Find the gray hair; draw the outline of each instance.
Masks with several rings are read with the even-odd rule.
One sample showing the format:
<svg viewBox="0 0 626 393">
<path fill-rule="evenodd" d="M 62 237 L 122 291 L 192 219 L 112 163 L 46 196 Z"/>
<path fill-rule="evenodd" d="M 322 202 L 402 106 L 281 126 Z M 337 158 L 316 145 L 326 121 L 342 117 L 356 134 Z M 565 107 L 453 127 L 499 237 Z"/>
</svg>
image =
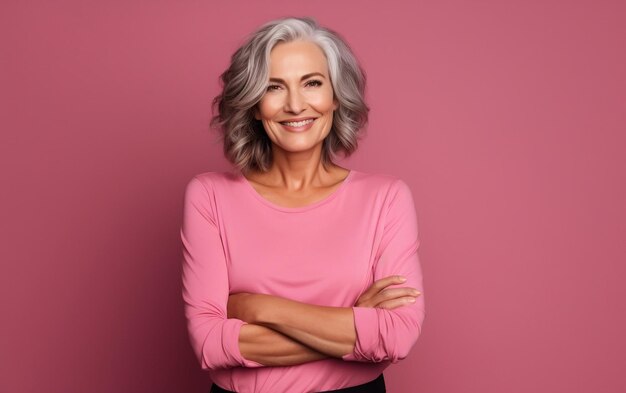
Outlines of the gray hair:
<svg viewBox="0 0 626 393">
<path fill-rule="evenodd" d="M 310 41 L 318 45 L 323 51 L 326 57 L 333 90 L 338 106 L 333 115 L 333 121 L 330 132 L 323 142 L 321 161 L 324 166 L 335 161 L 340 150 L 346 158 L 357 149 L 359 140 L 368 121 L 369 108 L 365 101 L 366 75 L 349 46 L 338 32 L 319 26 L 312 17 L 286 17 L 265 23 L 247 37 L 246 42 L 234 52 L 231 58 L 231 65 L 220 75 L 222 92 L 212 100 L 213 117 L 210 122 L 210 128 L 220 129 L 220 139 L 223 143 L 224 156 L 243 173 L 255 168 L 264 172 L 270 168 L 272 161 L 271 141 L 264 130 L 262 122 L 254 118 L 254 109 L 266 92 L 269 76 L 270 52 L 277 43 L 299 40 Z M 215 115 L 215 105 L 219 109 Z"/>
</svg>

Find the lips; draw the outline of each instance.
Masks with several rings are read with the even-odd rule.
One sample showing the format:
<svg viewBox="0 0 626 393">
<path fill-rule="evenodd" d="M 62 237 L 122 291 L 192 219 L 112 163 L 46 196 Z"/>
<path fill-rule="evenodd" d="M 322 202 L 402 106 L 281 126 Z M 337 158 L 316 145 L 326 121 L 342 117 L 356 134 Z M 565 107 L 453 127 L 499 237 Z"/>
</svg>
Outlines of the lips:
<svg viewBox="0 0 626 393">
<path fill-rule="evenodd" d="M 279 124 L 288 131 L 297 132 L 305 131 L 309 129 L 313 126 L 315 119 L 316 118 L 309 118 L 310 121 L 306 121 L 305 120 L 303 124 L 297 126 L 285 124 L 288 123 L 290 122 L 280 122 Z"/>
<path fill-rule="evenodd" d="M 317 118 L 311 117 L 307 117 L 305 118 L 295 119 L 291 119 L 279 122 L 282 124 L 291 123 L 297 123 L 310 120 L 314 120 Z"/>
</svg>

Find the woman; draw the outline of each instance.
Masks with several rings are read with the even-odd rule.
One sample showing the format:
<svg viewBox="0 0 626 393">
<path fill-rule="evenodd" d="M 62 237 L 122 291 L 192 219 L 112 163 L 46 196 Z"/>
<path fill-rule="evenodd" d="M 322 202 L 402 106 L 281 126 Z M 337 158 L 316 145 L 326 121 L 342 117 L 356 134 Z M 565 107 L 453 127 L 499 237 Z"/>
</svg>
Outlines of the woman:
<svg viewBox="0 0 626 393">
<path fill-rule="evenodd" d="M 312 18 L 285 18 L 263 24 L 233 56 L 230 67 L 222 74 L 223 92 L 214 101 L 220 111 L 211 122 L 223 132 L 224 153 L 237 169 L 233 172 L 207 172 L 196 175 L 186 186 L 181 235 L 183 246 L 183 295 L 191 343 L 203 369 L 208 371 L 214 383 L 210 392 L 385 392 L 383 369 L 406 357 L 418 338 L 425 315 L 421 268 L 417 253 L 419 243 L 416 216 L 411 191 L 404 181 L 391 175 L 363 173 L 335 165 L 336 152 L 351 154 L 356 148 L 360 130 L 366 124 L 368 108 L 364 102 L 365 76 L 347 44 L 334 31 L 318 26 Z"/>
</svg>

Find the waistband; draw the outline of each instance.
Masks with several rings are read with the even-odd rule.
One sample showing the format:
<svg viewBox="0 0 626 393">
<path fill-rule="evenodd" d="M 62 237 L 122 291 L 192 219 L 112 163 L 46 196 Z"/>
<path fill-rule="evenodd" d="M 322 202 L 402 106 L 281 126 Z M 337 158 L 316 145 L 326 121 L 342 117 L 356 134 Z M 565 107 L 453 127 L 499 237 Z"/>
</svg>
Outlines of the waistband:
<svg viewBox="0 0 626 393">
<path fill-rule="evenodd" d="M 333 390 L 324 391 L 319 393 L 386 393 L 386 388 L 382 372 L 377 378 L 369 382 L 360 385 Z M 213 383 L 211 387 L 210 393 L 238 393 L 228 390 L 224 389 L 217 385 L 218 384 Z"/>
</svg>

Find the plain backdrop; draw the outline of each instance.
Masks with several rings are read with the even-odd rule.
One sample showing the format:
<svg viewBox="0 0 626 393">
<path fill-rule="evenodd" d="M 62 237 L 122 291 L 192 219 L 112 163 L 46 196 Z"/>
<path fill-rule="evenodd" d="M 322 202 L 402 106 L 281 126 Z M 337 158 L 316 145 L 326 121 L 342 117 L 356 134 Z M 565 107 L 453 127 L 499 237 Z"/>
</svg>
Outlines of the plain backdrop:
<svg viewBox="0 0 626 393">
<path fill-rule="evenodd" d="M 75 393 L 208 392 L 211 381 L 199 366 L 189 344 L 182 307 L 180 227 L 184 186 L 196 173 L 230 168 L 209 126 L 210 102 L 219 91 L 218 77 L 245 36 L 265 21 L 284 16 L 310 16 L 345 36 L 367 72 L 370 125 L 357 153 L 340 164 L 357 170 L 387 173 L 402 177 L 413 190 L 419 222 L 427 311 L 423 332 L 409 357 L 385 371 L 389 393 L 427 393 L 626 392 L 626 309 L 624 300 L 626 213 L 626 4 L 622 1 L 489 0 L 387 1 L 2 1 L 0 7 L 0 166 L 1 170 L 0 389 L 2 393 Z"/>
</svg>

